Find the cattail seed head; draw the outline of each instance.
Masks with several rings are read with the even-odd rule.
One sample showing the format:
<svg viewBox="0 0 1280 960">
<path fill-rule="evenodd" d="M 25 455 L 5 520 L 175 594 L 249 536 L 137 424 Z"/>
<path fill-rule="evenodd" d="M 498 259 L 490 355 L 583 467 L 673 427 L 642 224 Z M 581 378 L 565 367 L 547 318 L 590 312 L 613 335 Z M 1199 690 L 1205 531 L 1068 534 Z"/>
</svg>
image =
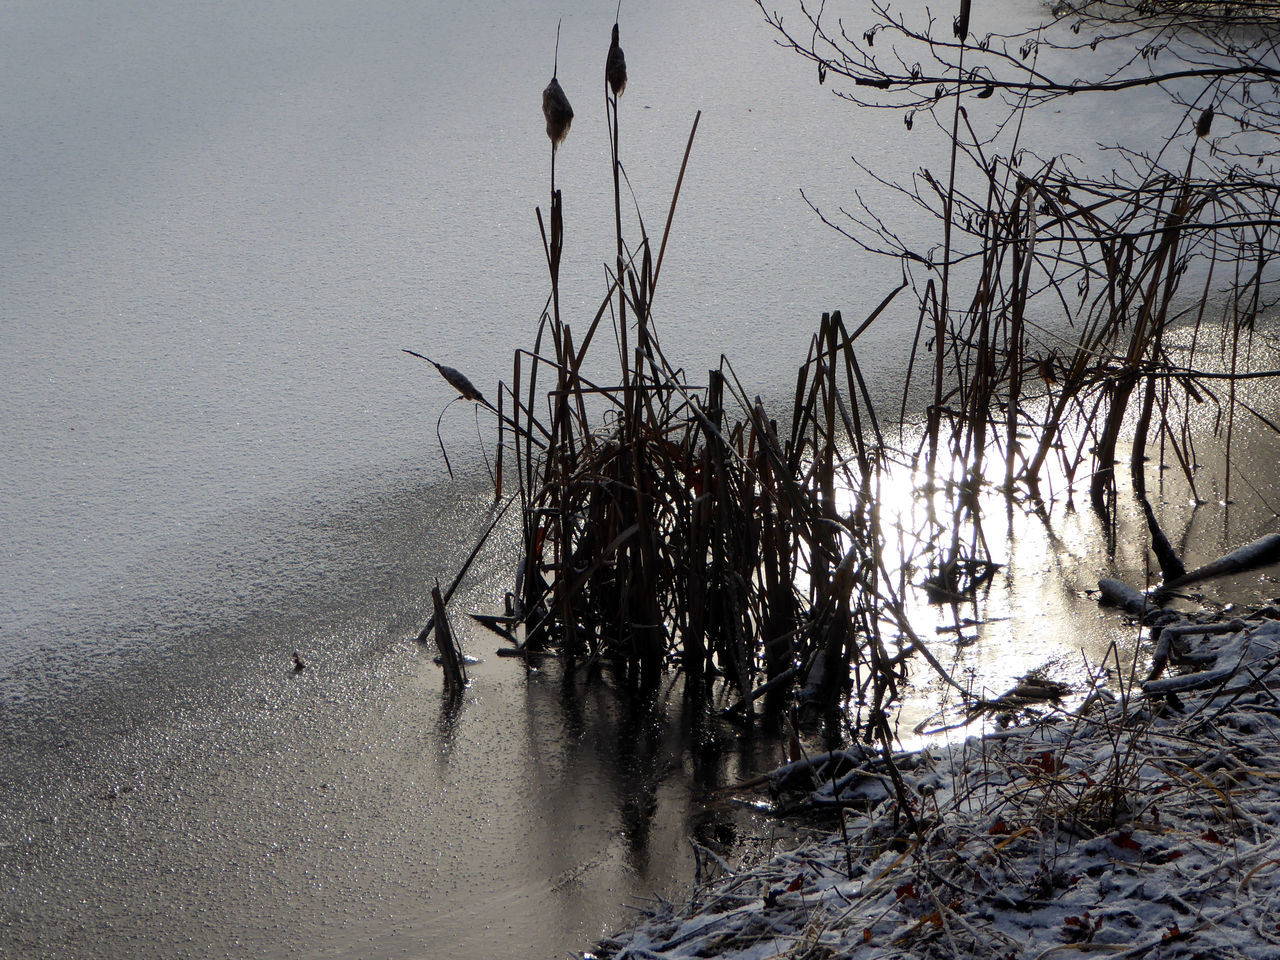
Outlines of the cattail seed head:
<svg viewBox="0 0 1280 960">
<path fill-rule="evenodd" d="M 971 5 L 971 0 L 961 0 L 959 14 L 953 22 L 953 31 L 955 36 L 962 41 L 966 40 L 968 35 L 969 29 Z"/>
<path fill-rule="evenodd" d="M 481 393 L 465 375 L 456 369 L 439 363 L 422 354 L 410 349 L 405 349 L 401 351 L 423 360 L 434 366 L 445 381 L 456 390 L 463 399 L 489 406 L 488 402 Z"/>
<path fill-rule="evenodd" d="M 615 98 L 621 95 L 625 89 L 627 82 L 627 70 L 625 56 L 619 44 L 619 28 L 617 22 L 612 27 L 612 38 L 606 61 L 605 78 Z"/>
<path fill-rule="evenodd" d="M 1203 111 L 1197 121 L 1195 130 L 1197 138 L 1205 138 L 1209 133 L 1215 115 L 1212 105 Z"/>
<path fill-rule="evenodd" d="M 543 92 L 543 110 L 546 121 L 547 134 L 554 148 L 563 142 L 567 136 L 574 116 L 573 110 L 557 79 L 554 76 Z"/>
</svg>

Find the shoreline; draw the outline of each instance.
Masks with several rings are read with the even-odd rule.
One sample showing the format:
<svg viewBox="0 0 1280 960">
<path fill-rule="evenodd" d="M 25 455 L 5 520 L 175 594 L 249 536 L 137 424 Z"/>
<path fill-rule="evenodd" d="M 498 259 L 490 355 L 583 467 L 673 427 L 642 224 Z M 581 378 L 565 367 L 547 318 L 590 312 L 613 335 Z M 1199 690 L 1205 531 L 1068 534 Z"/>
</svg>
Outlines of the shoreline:
<svg viewBox="0 0 1280 960">
<path fill-rule="evenodd" d="M 697 886 L 683 904 L 659 902 L 632 928 L 604 940 L 583 960 L 646 960 L 881 957 L 1185 956 L 1271 958 L 1280 956 L 1280 681 L 1280 620 L 1271 609 L 1247 618 L 1236 632 L 1181 633 L 1172 662 L 1195 667 L 1174 696 L 1168 679 L 1154 681 L 1145 692 L 1136 681 L 1114 699 L 1100 692 L 1078 710 L 940 748 L 928 748 L 895 757 L 910 811 L 903 812 L 880 756 L 840 772 L 838 801 L 830 780 L 811 788 L 811 798 L 846 805 L 844 823 L 763 862 L 733 870 L 718 862 L 718 876 Z M 862 812 L 847 806 L 859 792 L 866 800 Z M 1185 689 L 1216 675 L 1208 689 Z"/>
</svg>

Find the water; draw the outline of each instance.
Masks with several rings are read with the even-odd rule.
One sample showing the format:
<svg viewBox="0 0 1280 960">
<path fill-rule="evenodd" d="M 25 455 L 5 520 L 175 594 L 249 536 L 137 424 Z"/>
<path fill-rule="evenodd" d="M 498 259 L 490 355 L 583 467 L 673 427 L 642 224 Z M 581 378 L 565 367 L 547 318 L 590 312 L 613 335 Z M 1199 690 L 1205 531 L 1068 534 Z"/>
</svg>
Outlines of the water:
<svg viewBox="0 0 1280 960">
<path fill-rule="evenodd" d="M 554 671 L 529 677 L 474 633 L 473 689 L 456 715 L 440 704 L 438 668 L 408 638 L 423 621 L 429 581 L 451 576 L 484 519 L 471 414 L 455 407 L 441 426 L 462 481 L 448 484 L 434 433 L 449 390 L 400 347 L 422 349 L 491 384 L 529 338 L 544 296 L 534 206 L 545 200 L 546 144 L 539 107 L 560 11 L 529 4 L 178 4 L 123 3 L 96 14 L 58 3 L 12 8 L 2 67 L 8 152 L 0 180 L 6 227 L 0 234 L 0 394 L 5 455 L 0 470 L 0 868 L 0 955 L 78 957 L 271 956 L 558 957 L 626 919 L 628 901 L 677 892 L 693 873 L 688 835 L 729 850 L 743 819 L 707 812 L 696 791 L 773 761 L 713 730 L 685 749 L 688 722 L 638 726 L 598 689 L 579 707 L 563 700 Z M 665 273 L 673 331 L 687 320 L 755 348 L 789 332 L 782 317 L 812 317 L 840 289 L 776 267 L 799 246 L 840 257 L 844 247 L 812 228 L 792 180 L 774 179 L 776 133 L 801 141 L 773 83 L 822 110 L 827 99 L 797 77 L 741 4 L 638 9 L 625 23 L 633 78 L 626 98 L 629 169 L 649 217 L 660 218 L 696 108 L 706 109 Z M 579 116 L 559 166 L 569 223 L 566 300 L 571 309 L 598 296 L 608 193 L 598 76 L 613 14 L 602 9 L 565 20 L 560 74 Z M 510 570 L 488 569 L 456 609 L 492 604 Z M 737 65 L 753 59 L 783 73 L 744 77 Z M 820 172 L 826 160 L 796 148 L 791 155 Z M 696 364 L 712 365 L 720 349 L 708 341 Z M 292 673 L 294 649 L 310 666 Z"/>
<path fill-rule="evenodd" d="M 440 422 L 459 480 L 448 480 L 434 435 L 451 390 L 401 347 L 417 348 L 466 371 L 482 388 L 509 374 L 512 351 L 528 343 L 546 292 L 534 207 L 546 203 L 548 153 L 539 106 L 561 9 L 515 0 L 488 6 L 442 2 L 121 3 L 97 11 L 68 3 L 12 3 L 0 47 L 0 101 L 6 122 L 0 238 L 0 741 L 0 956 L 558 957 L 627 918 L 624 902 L 679 889 L 693 871 L 686 836 L 728 849 L 752 821 L 706 809 L 699 790 L 773 762 L 769 746 L 693 725 L 673 704 L 665 726 L 629 718 L 602 689 L 566 699 L 554 670 L 532 675 L 490 654 L 497 641 L 467 632 L 480 663 L 460 711 L 441 705 L 439 671 L 409 638 L 425 618 L 429 582 L 449 579 L 484 523 L 487 505 L 472 413 L 458 404 Z M 849 197 L 852 154 L 894 176 L 944 162 L 936 139 L 914 133 L 906 150 L 899 116 L 849 110 L 773 42 L 752 3 L 730 0 L 684 5 L 665 1 L 622 11 L 631 82 L 623 99 L 623 157 L 651 232 L 660 228 L 695 111 L 703 112 L 655 307 L 666 350 L 697 374 L 728 352 L 751 390 L 783 397 L 820 311 L 866 312 L 898 281 L 895 266 L 866 258 L 815 221 L 798 188 L 829 210 Z M 613 3 L 565 15 L 558 74 L 578 114 L 556 168 L 566 207 L 565 307 L 579 329 L 596 307 L 613 241 L 601 81 Z M 886 397 L 898 389 L 907 306 L 868 336 L 862 364 Z M 500 556 L 479 570 L 458 612 L 494 604 L 510 576 Z M 1008 592 L 1026 597 L 1039 566 Z"/>
</svg>

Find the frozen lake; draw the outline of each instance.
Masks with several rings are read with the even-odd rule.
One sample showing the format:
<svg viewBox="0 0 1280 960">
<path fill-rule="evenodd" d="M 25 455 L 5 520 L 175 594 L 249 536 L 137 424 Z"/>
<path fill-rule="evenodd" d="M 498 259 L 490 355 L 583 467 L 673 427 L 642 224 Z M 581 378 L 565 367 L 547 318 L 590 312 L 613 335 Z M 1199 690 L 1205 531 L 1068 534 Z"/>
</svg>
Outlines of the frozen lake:
<svg viewBox="0 0 1280 960">
<path fill-rule="evenodd" d="M 547 290 L 534 207 L 546 204 L 549 151 L 539 108 L 561 15 L 559 77 L 578 113 L 556 167 L 565 202 L 564 310 L 585 325 L 600 299 L 614 229 L 601 77 L 614 3 L 567 11 L 529 0 L 486 5 L 398 0 L 76 4 L 11 3 L 0 45 L 0 103 L 5 122 L 0 232 L 0 770 L 0 955 L 71 957 L 556 957 L 626 918 L 623 902 L 678 889 L 693 871 L 686 836 L 731 845 L 748 818 L 706 813 L 697 786 L 753 769 L 768 746 L 725 738 L 678 716 L 662 729 L 637 723 L 599 690 L 570 705 L 557 681 L 486 655 L 461 712 L 441 707 L 438 671 L 409 638 L 425 618 L 429 581 L 450 578 L 488 511 L 471 412 L 454 406 L 442 425 L 459 480 L 447 479 L 434 431 L 451 390 L 400 348 L 415 348 L 462 369 L 483 388 L 509 376 L 513 350 L 529 346 Z M 699 372 L 727 353 L 752 391 L 785 397 L 821 311 L 865 314 L 898 280 L 897 266 L 868 258 L 819 223 L 798 192 L 834 207 L 862 188 L 849 155 L 894 176 L 943 161 L 938 140 L 922 129 L 908 137 L 898 114 L 854 111 L 781 49 L 748 0 L 623 5 L 621 34 L 632 77 L 622 103 L 623 160 L 652 233 L 663 220 L 694 114 L 703 111 L 655 307 L 667 355 Z M 865 339 L 862 366 L 887 397 L 897 390 L 915 314 L 906 303 Z M 459 610 L 493 602 L 510 571 L 483 567 Z M 1045 120 L 1046 136 L 1066 137 L 1082 119 Z M 1007 3 L 992 16 L 1030 16 L 1037 5 Z M 311 665 L 294 676 L 294 649 Z"/>
</svg>

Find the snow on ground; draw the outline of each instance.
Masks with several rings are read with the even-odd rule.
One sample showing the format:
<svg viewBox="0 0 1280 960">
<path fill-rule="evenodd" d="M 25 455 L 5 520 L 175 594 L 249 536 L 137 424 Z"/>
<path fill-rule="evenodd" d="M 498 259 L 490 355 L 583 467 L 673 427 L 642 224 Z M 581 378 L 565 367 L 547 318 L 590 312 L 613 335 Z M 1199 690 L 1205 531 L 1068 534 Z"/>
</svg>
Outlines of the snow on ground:
<svg viewBox="0 0 1280 960">
<path fill-rule="evenodd" d="M 862 796 L 865 808 L 845 810 L 844 825 L 752 867 L 729 871 L 698 887 L 685 904 L 659 903 L 637 926 L 602 943 L 591 956 L 616 960 L 895 958 L 1062 958 L 1082 956 L 1174 958 L 1280 958 L 1280 673 L 1280 622 L 1258 619 L 1233 623 L 1232 632 L 1201 635 L 1183 628 L 1169 659 L 1203 668 L 1196 677 L 1213 677 L 1210 689 L 1169 689 L 1156 679 L 1147 696 L 1137 684 L 1120 698 L 1093 697 L 1078 712 L 944 748 L 894 756 L 892 768 L 879 754 L 849 750 L 824 769 L 825 799 L 831 801 L 831 780 L 841 781 L 841 797 Z M 813 798 L 822 802 L 823 784 L 815 784 Z"/>
</svg>

